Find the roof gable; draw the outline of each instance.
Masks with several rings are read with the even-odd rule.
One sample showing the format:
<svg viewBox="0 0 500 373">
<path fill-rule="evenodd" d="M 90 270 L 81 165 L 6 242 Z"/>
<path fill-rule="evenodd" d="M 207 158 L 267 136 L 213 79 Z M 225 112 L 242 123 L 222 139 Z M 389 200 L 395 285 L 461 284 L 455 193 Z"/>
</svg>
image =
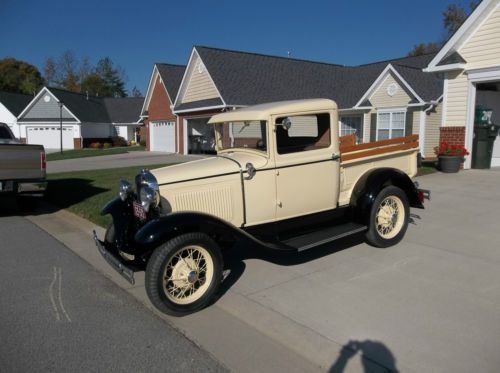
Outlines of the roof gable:
<svg viewBox="0 0 500 373">
<path fill-rule="evenodd" d="M 141 112 L 141 116 L 145 116 L 147 111 L 149 110 L 149 106 L 155 87 L 160 79 L 163 89 L 165 90 L 170 101 L 170 105 L 173 105 L 179 89 L 186 67 L 183 65 L 179 65 L 160 63 L 156 63 L 153 68 L 153 69 Z"/>
<path fill-rule="evenodd" d="M 483 0 L 481 2 L 462 25 L 451 37 L 445 44 L 428 65 L 425 71 L 429 72 L 449 70 L 459 68 L 463 68 L 463 62 L 456 62 L 456 59 L 449 59 L 452 55 L 460 51 L 460 49 L 473 35 L 478 29 L 499 6 L 500 4 L 500 0 Z M 443 64 L 444 60 L 452 61 L 445 65 Z"/>
<path fill-rule="evenodd" d="M 61 118 L 66 121 L 74 121 L 79 122 L 80 120 L 68 108 L 63 102 L 62 111 L 59 104 L 62 100 L 46 87 L 44 87 L 26 107 L 19 116 L 19 122 L 34 121 L 59 121 Z"/>
<path fill-rule="evenodd" d="M 223 103 L 224 101 L 217 86 L 212 78 L 211 73 L 205 64 L 202 57 L 198 52 L 197 47 L 194 47 L 177 95 L 175 102 L 176 106 L 184 104 L 188 104 L 193 102 L 220 99 Z"/>
</svg>

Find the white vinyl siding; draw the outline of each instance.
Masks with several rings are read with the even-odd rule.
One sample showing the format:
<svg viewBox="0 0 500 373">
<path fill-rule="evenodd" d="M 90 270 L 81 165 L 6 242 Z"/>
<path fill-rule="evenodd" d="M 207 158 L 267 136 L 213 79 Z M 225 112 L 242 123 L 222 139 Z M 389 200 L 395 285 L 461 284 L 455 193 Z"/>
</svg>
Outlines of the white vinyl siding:
<svg viewBox="0 0 500 373">
<path fill-rule="evenodd" d="M 195 53 L 188 69 L 187 80 L 185 91 L 183 93 L 181 103 L 185 103 L 220 97 L 219 94 L 201 58 Z"/>
<path fill-rule="evenodd" d="M 439 104 L 434 110 L 427 114 L 421 114 L 426 116 L 425 140 L 424 157 L 431 158 L 435 157 L 434 151 L 434 147 L 438 146 L 439 142 L 440 132 L 440 128 L 442 112 L 443 105 Z"/>
<path fill-rule="evenodd" d="M 467 62 L 467 69 L 481 68 L 500 65 L 500 8 L 498 5 L 495 10 L 491 13 L 481 26 L 474 33 L 471 37 L 459 50 L 459 52 Z"/>
<path fill-rule="evenodd" d="M 389 107 L 398 107 L 405 106 L 410 103 L 412 99 L 405 90 L 398 82 L 392 74 L 388 74 L 387 76 L 369 98 L 369 100 L 373 106 L 378 108 Z M 397 87 L 396 92 L 391 96 L 387 91 L 388 87 L 393 84 Z"/>
<path fill-rule="evenodd" d="M 446 113 L 446 121 L 443 126 L 466 126 L 468 88 L 468 80 L 466 75 L 462 73 L 451 72 L 447 74 L 447 90 Z"/>
<path fill-rule="evenodd" d="M 377 140 L 390 139 L 400 137 L 404 137 L 405 133 L 405 123 L 406 111 L 402 110 L 398 110 L 396 111 L 386 111 L 377 113 Z"/>
<path fill-rule="evenodd" d="M 344 116 L 340 118 L 340 131 L 339 136 L 345 136 L 349 135 L 356 134 L 357 143 L 363 143 L 363 116 Z"/>
<path fill-rule="evenodd" d="M 314 137 L 318 136 L 318 125 L 316 116 L 310 116 L 305 115 L 301 116 L 297 116 L 289 117 L 291 122 L 291 126 L 288 132 L 289 137 Z"/>
</svg>

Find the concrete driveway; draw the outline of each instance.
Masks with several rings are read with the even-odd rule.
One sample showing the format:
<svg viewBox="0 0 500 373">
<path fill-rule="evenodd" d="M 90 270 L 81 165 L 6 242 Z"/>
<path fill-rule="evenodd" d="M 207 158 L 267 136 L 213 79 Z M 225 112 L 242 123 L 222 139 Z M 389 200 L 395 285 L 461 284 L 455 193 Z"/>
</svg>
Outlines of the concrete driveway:
<svg viewBox="0 0 500 373">
<path fill-rule="evenodd" d="M 179 163 L 204 157 L 197 155 L 180 155 L 175 153 L 138 151 L 128 153 L 93 157 L 79 158 L 65 160 L 51 161 L 47 162 L 47 173 L 53 173 L 77 171 L 100 169 L 107 169 L 134 166 L 175 163 Z"/>
<path fill-rule="evenodd" d="M 426 210 L 413 210 L 421 219 L 416 218 L 403 242 L 393 248 L 377 249 L 362 243 L 362 236 L 289 258 L 265 257 L 246 247 L 241 247 L 226 258 L 227 275 L 220 298 L 213 306 L 196 314 L 181 318 L 166 318 L 173 324 L 232 369 L 239 371 L 342 371 L 477 372 L 496 372 L 500 364 L 500 169 L 489 171 L 470 170 L 454 174 L 435 174 L 420 178 L 421 187 L 432 189 L 432 200 L 426 203 Z M 57 238 L 108 274 L 126 288 L 126 283 L 114 275 L 88 242 L 82 242 L 92 229 L 81 222 L 69 225 L 67 218 L 40 216 L 32 220 L 48 231 L 62 231 Z M 143 288 L 143 276 L 139 272 L 136 285 L 127 290 L 150 307 Z M 70 238 L 69 231 L 84 230 L 79 237 Z"/>
</svg>

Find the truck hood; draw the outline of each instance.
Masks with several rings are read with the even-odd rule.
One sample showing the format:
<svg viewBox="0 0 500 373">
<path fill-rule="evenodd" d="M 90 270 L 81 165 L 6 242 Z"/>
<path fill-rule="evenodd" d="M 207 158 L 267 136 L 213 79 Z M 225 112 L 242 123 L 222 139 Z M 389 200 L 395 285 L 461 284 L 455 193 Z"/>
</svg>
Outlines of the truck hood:
<svg viewBox="0 0 500 373">
<path fill-rule="evenodd" d="M 233 152 L 229 153 L 223 153 L 218 156 L 201 159 L 167 167 L 151 170 L 151 173 L 157 178 L 158 184 L 167 184 L 225 175 L 234 173 L 239 175 L 240 169 L 240 165 L 244 170 L 247 163 L 252 163 L 256 169 L 262 168 L 266 166 L 269 160 L 266 157 L 246 152 Z"/>
</svg>

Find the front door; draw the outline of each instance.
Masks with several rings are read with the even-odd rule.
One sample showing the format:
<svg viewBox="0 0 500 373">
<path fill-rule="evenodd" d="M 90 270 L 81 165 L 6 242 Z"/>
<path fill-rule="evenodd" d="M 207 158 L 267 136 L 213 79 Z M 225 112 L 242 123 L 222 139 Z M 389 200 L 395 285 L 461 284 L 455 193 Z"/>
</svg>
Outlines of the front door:
<svg viewBox="0 0 500 373">
<path fill-rule="evenodd" d="M 340 159 L 335 159 L 339 152 L 337 125 L 337 117 L 335 111 L 326 113 L 283 116 L 275 119 L 276 131 L 275 141 L 276 155 L 276 167 L 275 171 L 277 204 L 276 215 L 277 220 L 281 220 L 333 209 L 337 206 L 339 190 L 339 177 Z M 281 125 L 284 121 L 290 124 L 288 129 Z"/>
</svg>

